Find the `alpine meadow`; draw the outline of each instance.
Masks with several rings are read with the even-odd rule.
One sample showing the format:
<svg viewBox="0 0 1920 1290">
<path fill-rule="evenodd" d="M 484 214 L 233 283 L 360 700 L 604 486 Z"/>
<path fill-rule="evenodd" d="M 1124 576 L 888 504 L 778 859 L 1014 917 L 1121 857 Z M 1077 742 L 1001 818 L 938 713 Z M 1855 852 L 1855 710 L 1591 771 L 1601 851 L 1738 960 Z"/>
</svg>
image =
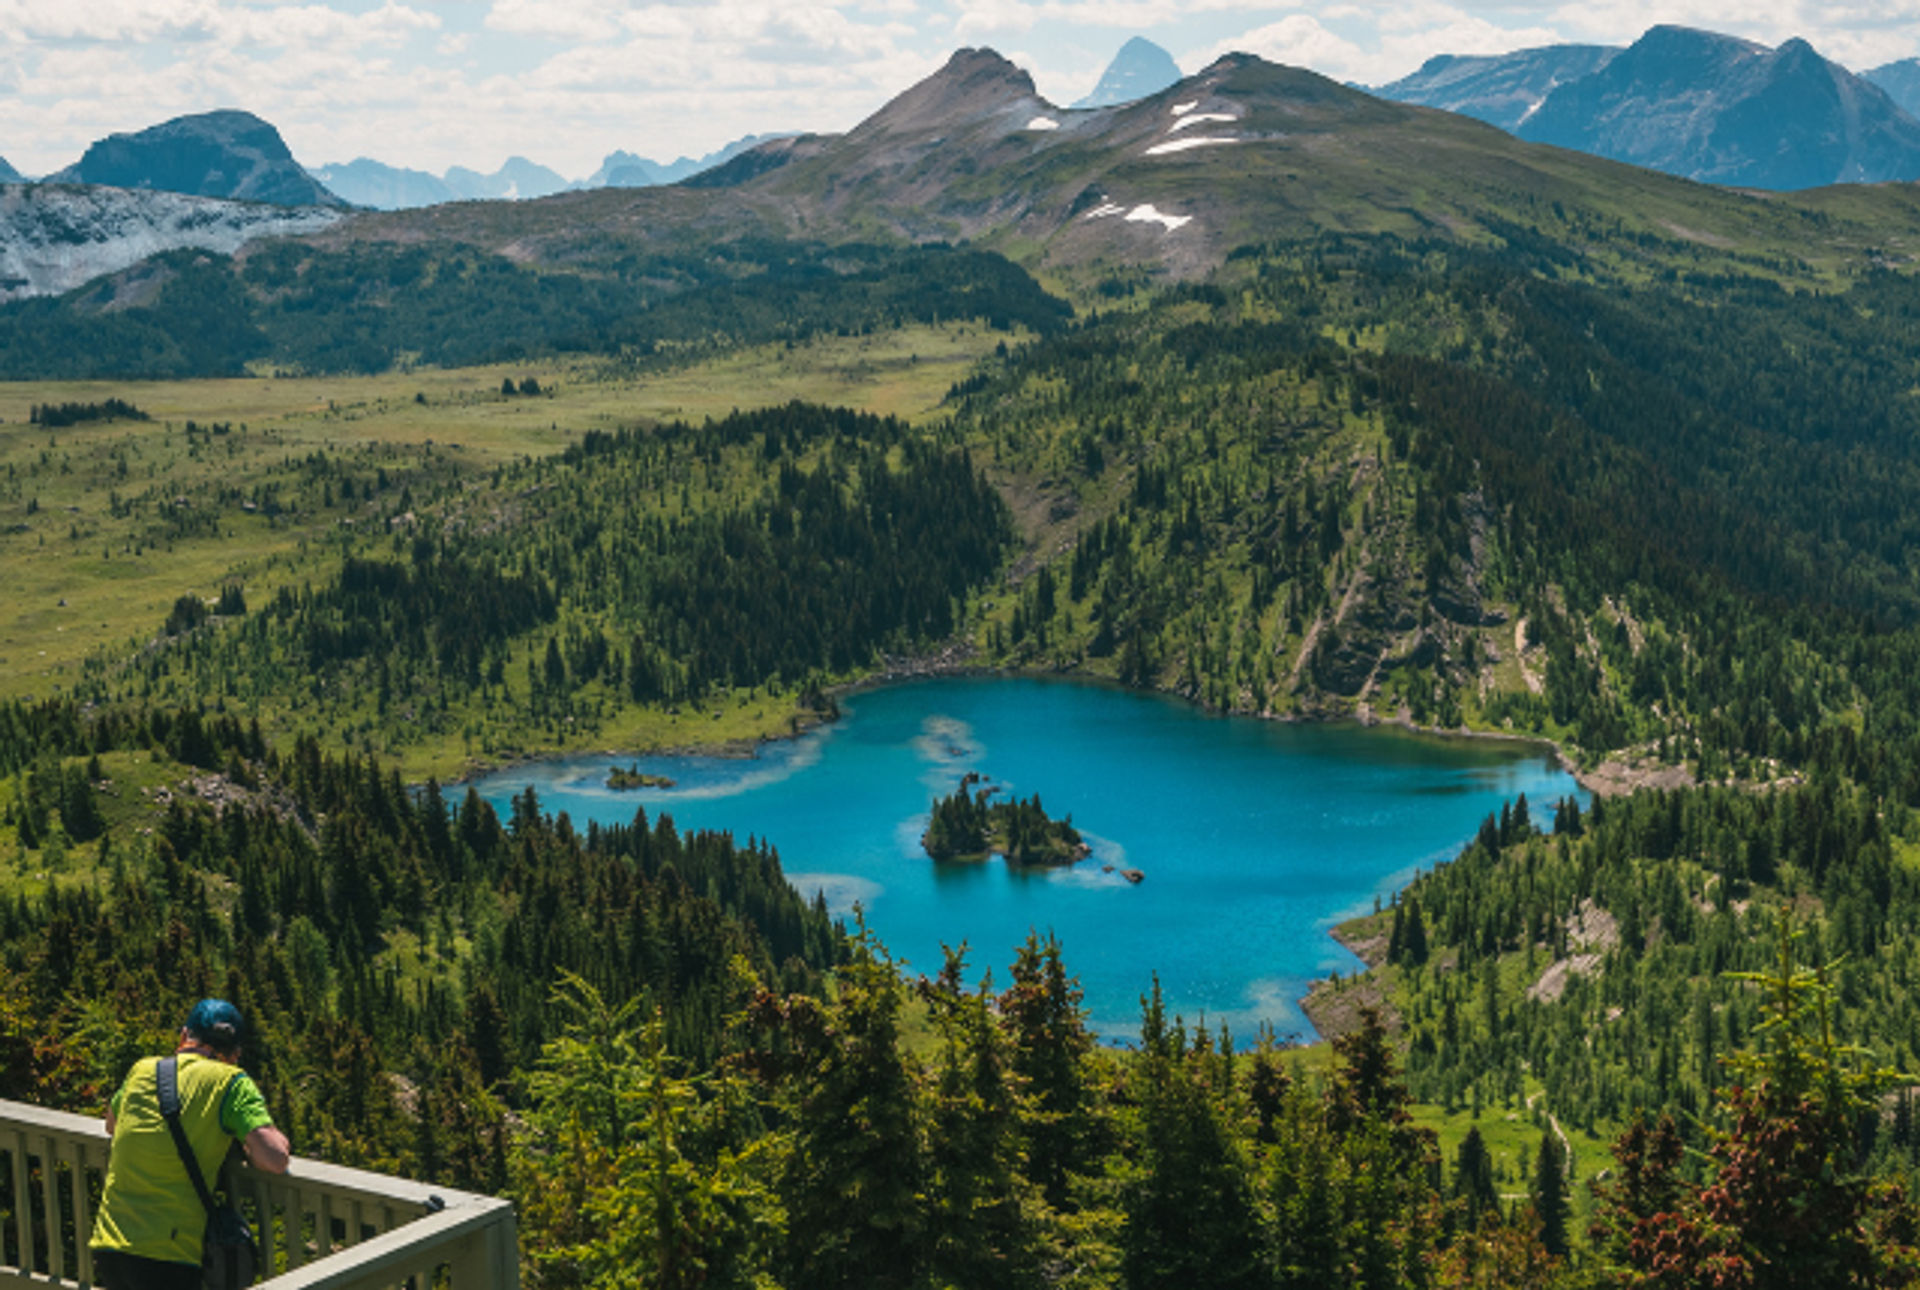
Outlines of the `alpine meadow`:
<svg viewBox="0 0 1920 1290">
<path fill-rule="evenodd" d="M 151 218 L 158 185 L 0 187 L 0 1096 L 96 1118 L 136 1057 L 166 1050 L 190 1004 L 219 994 L 252 1026 L 244 1058 L 299 1158 L 512 1201 L 518 1251 L 494 1259 L 489 1284 L 540 1289 L 1741 1287 L 1913 1285 L 1920 1278 L 1920 191 L 1912 181 L 1800 189 L 1725 188 L 1517 136 L 1233 53 L 1146 97 L 1058 108 L 1006 59 L 970 48 L 847 133 L 776 136 L 671 184 L 349 209 L 330 193 L 270 216 L 218 192 L 78 286 L 32 277 L 113 250 L 100 224 Z M 1305 1026 L 1187 1014 L 1137 949 L 1138 1025 L 1095 1030 L 1075 970 L 1076 944 L 1039 919 L 1011 945 L 954 929 L 942 962 L 902 961 L 884 897 L 788 879 L 778 833 L 684 827 L 651 760 L 705 755 L 761 766 L 767 741 L 854 737 L 861 692 L 930 675 L 1055 677 L 1177 697 L 1221 720 L 1350 723 L 1553 758 L 1579 785 L 1557 801 L 1516 798 L 1315 929 Z M 1024 898 L 1156 900 L 1155 859 L 1038 785 L 995 783 L 967 733 L 928 719 L 922 814 L 892 822 L 899 856 Z M 0 1260 L 22 1276 L 86 1283 L 84 1219 L 104 1156 L 79 1157 L 0 1132 Z M 264 1274 L 304 1284 L 466 1288 L 470 1265 L 451 1253 L 326 1281 L 328 1261 L 384 1234 L 257 1201 Z M 480 778 L 545 758 L 599 756 L 626 823 L 583 821 Z M 1204 812 L 1166 792 L 1198 857 L 1214 844 Z M 1264 959 L 1218 972 L 1252 997 Z"/>
</svg>

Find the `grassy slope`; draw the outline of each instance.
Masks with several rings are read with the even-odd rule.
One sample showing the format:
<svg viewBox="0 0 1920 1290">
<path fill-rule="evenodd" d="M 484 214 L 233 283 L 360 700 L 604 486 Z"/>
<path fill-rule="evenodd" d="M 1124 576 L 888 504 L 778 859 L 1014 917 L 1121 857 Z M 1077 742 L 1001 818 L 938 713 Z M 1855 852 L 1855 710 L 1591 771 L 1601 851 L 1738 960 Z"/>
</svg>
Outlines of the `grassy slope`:
<svg viewBox="0 0 1920 1290">
<path fill-rule="evenodd" d="M 752 350 L 685 369 L 637 378 L 597 361 L 387 374 L 379 377 L 124 383 L 0 383 L 0 556 L 17 610 L 0 629 L 0 696 L 45 695 L 77 676 L 88 656 L 102 650 L 121 655 L 156 635 L 176 596 L 211 597 L 229 580 L 241 580 L 252 603 L 263 603 L 278 586 L 318 578 L 319 553 L 347 521 L 378 524 L 407 480 L 436 486 L 477 479 L 504 461 L 559 452 L 588 430 L 651 420 L 692 419 L 801 399 L 916 419 L 927 415 L 955 380 L 1002 337 L 968 325 Z M 322 451 L 363 479 L 385 468 L 393 485 L 378 501 L 294 508 L 274 520 L 238 505 L 272 484 L 293 504 L 311 492 L 296 465 Z M 48 431 L 27 424 L 32 405 L 110 399 L 123 398 L 154 418 L 149 422 L 94 423 Z M 501 379 L 532 376 L 552 395 L 501 398 Z M 186 421 L 232 424 L 229 434 L 187 436 Z M 206 532 L 185 533 L 169 516 L 192 512 Z M 138 504 L 118 517 L 110 509 L 114 494 Z"/>
</svg>

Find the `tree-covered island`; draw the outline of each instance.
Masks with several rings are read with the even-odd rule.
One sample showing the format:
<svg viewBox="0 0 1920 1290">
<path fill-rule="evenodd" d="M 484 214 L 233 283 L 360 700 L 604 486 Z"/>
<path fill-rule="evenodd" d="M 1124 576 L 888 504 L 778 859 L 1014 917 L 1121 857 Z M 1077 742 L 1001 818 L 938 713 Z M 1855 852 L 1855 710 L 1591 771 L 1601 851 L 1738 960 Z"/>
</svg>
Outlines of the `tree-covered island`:
<svg viewBox="0 0 1920 1290">
<path fill-rule="evenodd" d="M 968 773 L 952 795 L 934 800 L 929 824 L 920 841 L 934 860 L 982 860 L 997 852 L 1014 866 L 1068 865 L 1085 858 L 1091 851 L 1072 824 L 1070 814 L 1056 821 L 1046 814 L 1038 794 L 1028 799 L 992 800 L 998 789 L 973 787 L 981 780 L 977 773 Z"/>
<path fill-rule="evenodd" d="M 624 791 L 648 788 L 673 788 L 676 782 L 669 776 L 641 772 L 636 765 L 624 768 L 616 766 L 610 769 L 606 782 L 606 788 L 618 791 Z"/>
</svg>

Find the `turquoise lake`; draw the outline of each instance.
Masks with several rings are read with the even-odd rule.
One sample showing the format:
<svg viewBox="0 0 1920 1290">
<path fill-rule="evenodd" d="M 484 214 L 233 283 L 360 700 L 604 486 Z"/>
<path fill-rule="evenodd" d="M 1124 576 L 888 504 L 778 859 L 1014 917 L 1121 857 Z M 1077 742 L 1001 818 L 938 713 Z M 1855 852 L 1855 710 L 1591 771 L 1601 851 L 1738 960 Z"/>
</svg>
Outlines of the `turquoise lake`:
<svg viewBox="0 0 1920 1290">
<path fill-rule="evenodd" d="M 1268 1021 L 1281 1034 L 1313 1034 L 1297 1003 L 1312 978 L 1361 966 L 1328 932 L 1460 848 L 1487 815 L 1524 792 L 1539 822 L 1562 795 L 1586 797 L 1543 749 L 1514 742 L 1439 738 L 1351 724 L 1304 725 L 1214 716 L 1175 699 L 1075 681 L 970 677 L 893 683 L 844 698 L 840 720 L 794 740 L 769 742 L 752 758 L 598 756 L 518 767 L 480 780 L 478 790 L 501 811 L 530 783 L 548 812 L 567 811 L 578 826 L 669 813 L 681 829 L 724 829 L 771 840 L 795 885 L 847 913 L 857 901 L 891 953 L 921 973 L 939 969 L 942 944 L 969 944 L 972 969 L 992 969 L 998 983 L 1029 928 L 1060 935 L 1069 969 L 1080 977 L 1092 1026 L 1113 1040 L 1137 1033 L 1141 998 L 1157 970 L 1170 1012 L 1228 1022 L 1241 1037 Z M 1050 815 L 1071 813 L 1094 855 L 1070 869 L 1015 872 L 1002 863 L 936 864 L 918 846 L 932 797 L 949 793 L 969 771 L 1020 797 L 1039 792 Z M 603 787 L 609 768 L 638 761 L 641 770 L 672 777 L 674 788 L 617 792 Z M 1146 874 L 1138 886 L 1118 874 L 1129 866 Z"/>
</svg>

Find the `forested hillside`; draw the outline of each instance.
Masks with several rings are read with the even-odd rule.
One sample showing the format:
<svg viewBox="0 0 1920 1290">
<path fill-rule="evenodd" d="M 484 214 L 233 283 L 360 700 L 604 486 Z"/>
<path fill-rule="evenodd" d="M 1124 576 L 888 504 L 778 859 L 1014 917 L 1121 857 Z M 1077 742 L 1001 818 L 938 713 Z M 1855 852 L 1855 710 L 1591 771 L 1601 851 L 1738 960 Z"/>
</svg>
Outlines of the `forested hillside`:
<svg viewBox="0 0 1920 1290">
<path fill-rule="evenodd" d="M 998 569 L 1012 533 L 1003 503 L 961 451 L 930 442 L 894 419 L 798 405 L 650 432 L 590 433 L 565 453 L 499 472 L 491 486 L 395 526 L 393 540 L 344 557 L 329 583 L 283 591 L 230 626 L 173 634 L 127 669 L 102 669 L 83 691 L 100 699 L 216 694 L 289 730 L 373 732 L 367 742 L 394 749 L 433 739 L 462 739 L 469 753 L 492 756 L 591 736 L 611 713 L 641 704 L 677 710 L 752 690 L 820 709 L 822 680 L 870 666 L 881 649 L 905 652 L 943 642 L 958 629 L 969 594 Z"/>
<path fill-rule="evenodd" d="M 1884 785 L 1912 776 L 1907 740 L 1877 740 L 1868 767 L 1855 734 L 1903 727 L 1916 583 L 1910 561 L 1917 408 L 1903 392 L 1920 383 L 1919 289 L 1900 274 L 1871 274 L 1842 294 L 1751 275 L 1679 275 L 1662 284 L 1607 282 L 1606 266 L 1516 236 L 1499 254 L 1352 238 L 1244 256 L 1220 286 L 1161 294 L 1150 305 L 1021 348 L 956 392 L 955 434 L 1012 477 L 1050 480 L 1055 525 L 1037 537 L 1047 561 L 988 639 L 1007 657 L 1103 670 L 1237 711 L 1405 711 L 1417 724 L 1475 724 L 1548 734 L 1597 755 L 1630 747 L 1693 763 L 1702 778 L 1770 778 L 1780 768 L 1826 764 Z"/>
<path fill-rule="evenodd" d="M 1072 311 L 999 255 L 936 246 L 908 249 L 747 239 L 688 254 L 601 251 L 598 262 L 570 261 L 569 272 L 536 272 L 499 255 L 457 245 L 359 246 L 329 252 L 286 241 L 255 249 L 243 260 L 197 251 L 173 252 L 66 294 L 0 306 L 0 370 L 8 379 L 163 378 L 242 375 L 255 365 L 269 370 L 370 373 L 417 364 L 461 366 L 580 351 L 645 358 L 663 350 L 680 360 L 764 342 L 803 340 L 818 333 L 857 334 L 919 322 L 978 318 L 997 326 L 1054 330 Z"/>
</svg>

